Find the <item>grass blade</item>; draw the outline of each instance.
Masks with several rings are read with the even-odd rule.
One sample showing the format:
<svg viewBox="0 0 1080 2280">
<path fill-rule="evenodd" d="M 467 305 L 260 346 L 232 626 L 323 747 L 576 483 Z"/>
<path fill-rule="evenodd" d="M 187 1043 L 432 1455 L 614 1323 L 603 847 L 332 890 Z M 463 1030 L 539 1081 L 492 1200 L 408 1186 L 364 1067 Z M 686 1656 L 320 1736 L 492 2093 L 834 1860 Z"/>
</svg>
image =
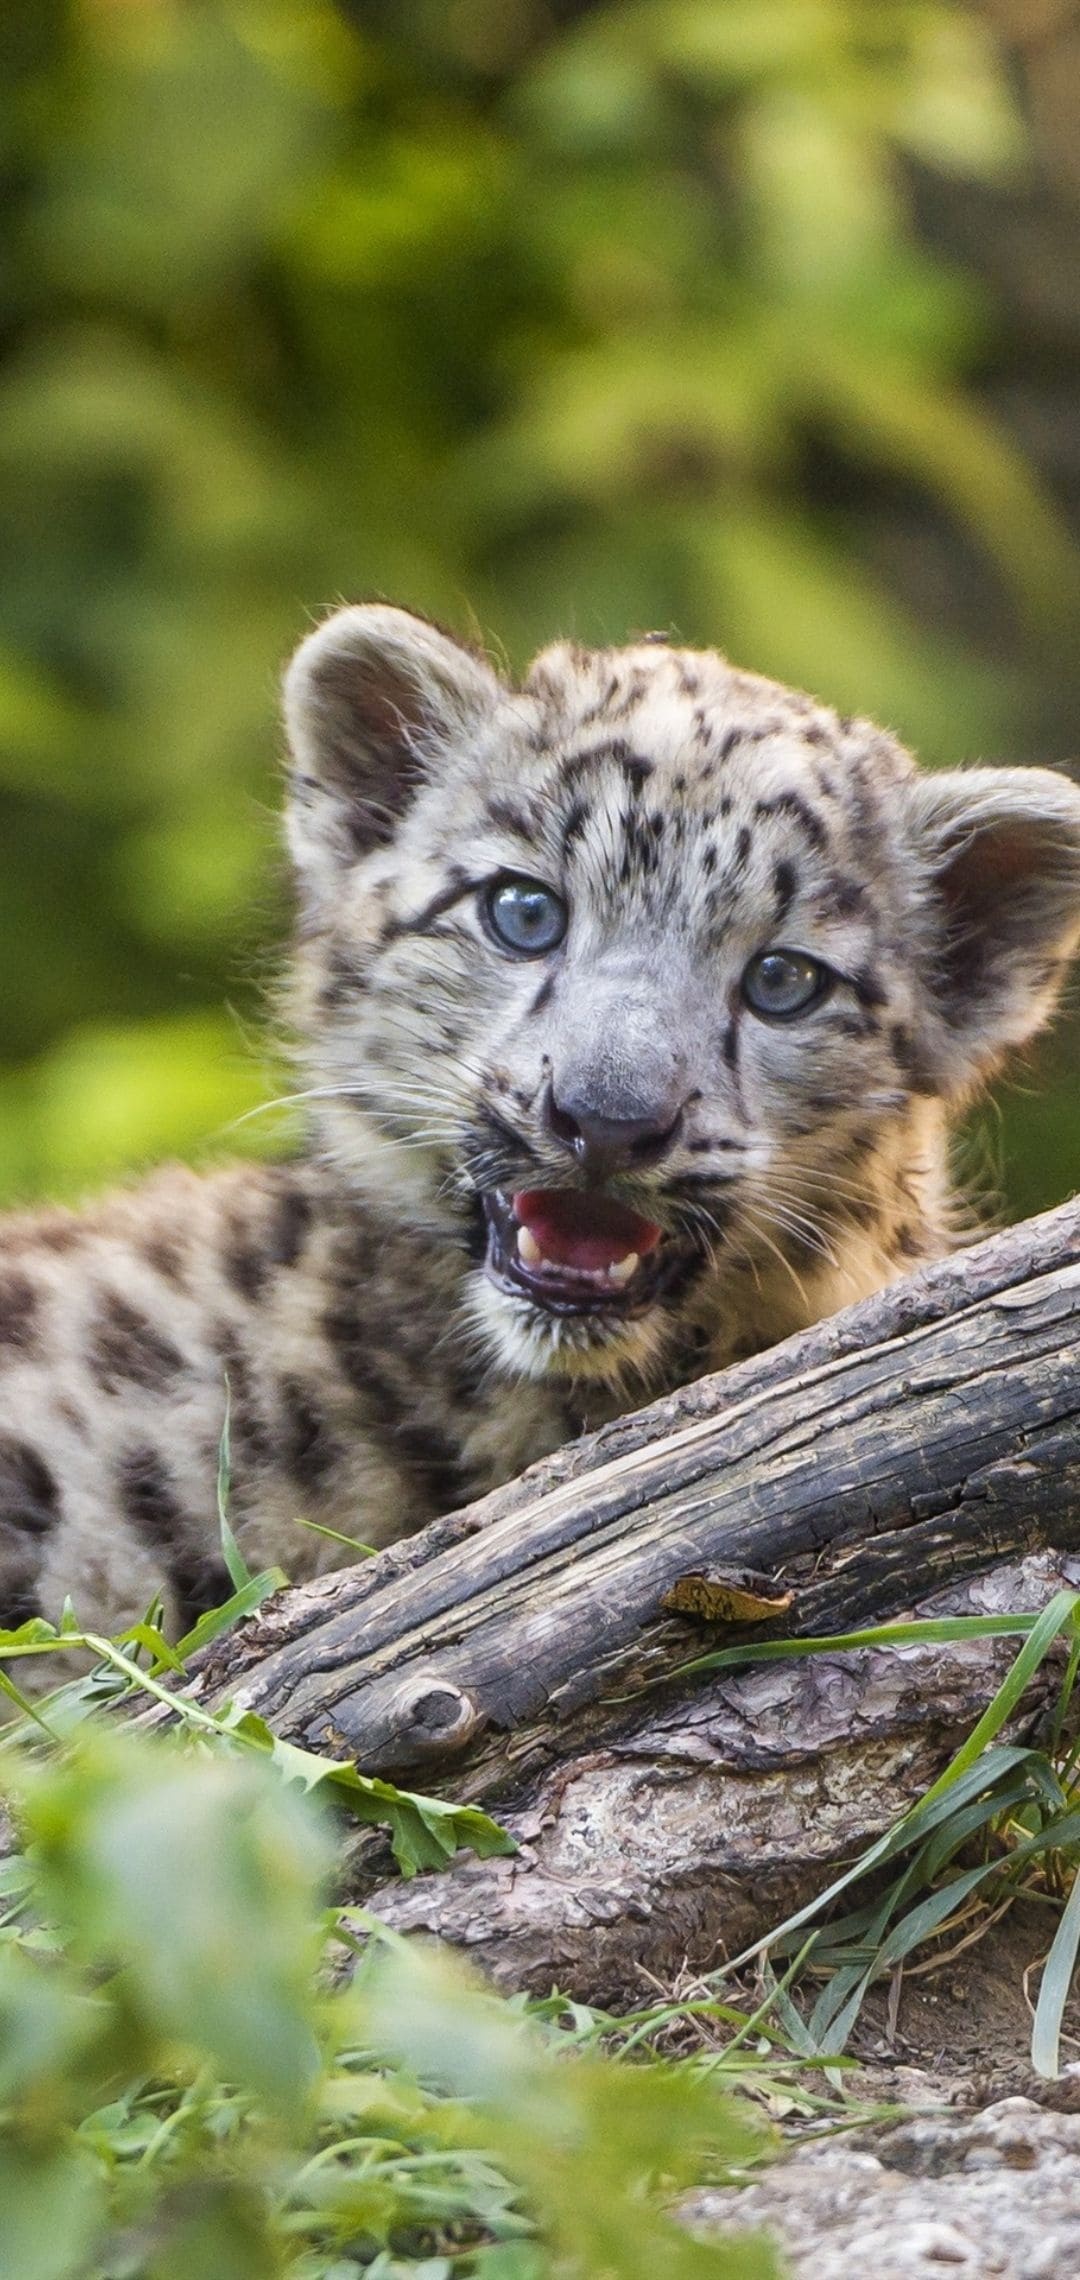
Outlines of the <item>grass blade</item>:
<svg viewBox="0 0 1080 2280">
<path fill-rule="evenodd" d="M 734 1668 L 761 1661 L 792 1659 L 819 1654 L 920 1643 L 938 1644 L 955 1640 L 1015 1636 L 1028 1637 L 1042 1618 L 1028 1612 L 979 1617 L 928 1618 L 880 1625 L 844 1633 L 768 1640 L 720 1649 L 676 1667 L 662 1682 L 712 1670 Z"/>
<path fill-rule="evenodd" d="M 231 1390 L 226 1376 L 225 1385 L 225 1409 L 219 1446 L 217 1478 L 217 1505 L 222 1555 L 235 1593 L 241 1593 L 252 1581 L 252 1576 L 228 1519 L 227 1508 L 231 1477 L 230 1429 L 231 1417 Z"/>
<path fill-rule="evenodd" d="M 1064 2010 L 1071 1986 L 1080 1944 L 1080 1874 L 1076 1874 L 1074 1881 L 1044 1967 L 1032 2030 L 1031 2055 L 1033 2070 L 1047 2080 L 1060 2077 L 1060 2040 Z"/>
</svg>

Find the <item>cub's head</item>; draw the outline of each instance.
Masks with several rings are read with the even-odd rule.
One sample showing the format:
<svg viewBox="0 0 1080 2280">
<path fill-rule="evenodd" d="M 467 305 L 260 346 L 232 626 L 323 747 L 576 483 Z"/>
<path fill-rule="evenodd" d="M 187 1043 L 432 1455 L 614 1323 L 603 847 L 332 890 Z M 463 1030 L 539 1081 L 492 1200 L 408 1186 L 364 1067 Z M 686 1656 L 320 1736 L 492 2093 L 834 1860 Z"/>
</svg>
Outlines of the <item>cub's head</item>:
<svg viewBox="0 0 1080 2280">
<path fill-rule="evenodd" d="M 509 1370 L 617 1379 L 659 1363 L 693 1324 L 706 1327 L 762 1276 L 788 1276 L 802 1290 L 858 1252 L 863 1288 L 931 1245 L 941 1198 L 941 1107 L 959 1100 L 1046 1017 L 1080 928 L 1080 792 L 1052 772 L 1012 768 L 923 775 L 890 737 L 722 660 L 653 641 L 595 653 L 561 645 L 540 656 L 520 690 L 431 624 L 375 604 L 341 610 L 304 641 L 286 674 L 285 710 L 294 764 L 287 829 L 300 892 L 297 1023 L 322 1146 L 346 1181 L 456 1258 L 491 1352 Z"/>
</svg>

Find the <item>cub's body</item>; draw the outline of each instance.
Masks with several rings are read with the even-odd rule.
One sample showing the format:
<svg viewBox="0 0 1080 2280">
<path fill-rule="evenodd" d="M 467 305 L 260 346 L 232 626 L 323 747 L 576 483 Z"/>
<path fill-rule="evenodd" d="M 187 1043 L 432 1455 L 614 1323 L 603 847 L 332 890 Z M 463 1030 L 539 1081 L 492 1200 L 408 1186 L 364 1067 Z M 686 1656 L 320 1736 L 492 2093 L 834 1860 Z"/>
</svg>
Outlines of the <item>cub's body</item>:
<svg viewBox="0 0 1080 2280">
<path fill-rule="evenodd" d="M 297 1517 L 379 1544 L 501 1481 L 590 1423 L 771 1342 L 902 1274 L 952 1241 L 946 1158 L 948 1113 L 1047 1016 L 1080 927 L 1080 792 L 1048 771 L 1011 769 L 922 776 L 890 737 L 706 654 L 648 642 L 620 651 L 549 650 L 517 691 L 436 628 L 376 605 L 339 613 L 302 645 L 285 685 L 293 768 L 288 827 L 299 898 L 291 999 L 310 1140 L 296 1163 L 204 1174 L 172 1169 L 86 1213 L 13 1216 L 0 1228 L 0 1622 L 56 1611 L 69 1590 L 84 1622 L 108 1625 L 139 1612 L 160 1582 L 174 1628 L 224 1593 L 214 1490 L 226 1403 L 232 1424 L 231 1520 L 250 1559 L 302 1575 L 348 1555 Z"/>
</svg>

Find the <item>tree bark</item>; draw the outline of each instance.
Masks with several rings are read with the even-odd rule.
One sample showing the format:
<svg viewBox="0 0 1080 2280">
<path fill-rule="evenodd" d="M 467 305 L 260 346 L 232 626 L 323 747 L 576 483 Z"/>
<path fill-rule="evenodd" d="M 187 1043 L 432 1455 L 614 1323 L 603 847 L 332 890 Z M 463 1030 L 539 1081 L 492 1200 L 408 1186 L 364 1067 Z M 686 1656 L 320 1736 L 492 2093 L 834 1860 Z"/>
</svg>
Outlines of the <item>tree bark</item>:
<svg viewBox="0 0 1080 2280">
<path fill-rule="evenodd" d="M 906 1611 L 1012 1610 L 1040 1605 L 1080 1549 L 1080 1203 L 986 1240 L 739 1367 L 699 1382 L 561 1451 L 511 1484 L 356 1568 L 287 1594 L 205 1656 L 198 1684 L 205 1697 L 237 1697 L 294 1740 L 497 1812 L 523 1844 L 516 1860 L 465 1864 L 407 1889 L 390 1884 L 377 1840 L 353 1848 L 352 1889 L 400 1926 L 422 1926 L 474 1948 L 497 1977 L 535 1986 L 556 1980 L 600 2000 L 744 1942 L 913 1801 L 981 1709 L 1016 1649 L 1004 1641 L 826 1656 L 707 1676 L 679 1676 L 681 1664 L 719 1645 L 846 1630 Z"/>
</svg>

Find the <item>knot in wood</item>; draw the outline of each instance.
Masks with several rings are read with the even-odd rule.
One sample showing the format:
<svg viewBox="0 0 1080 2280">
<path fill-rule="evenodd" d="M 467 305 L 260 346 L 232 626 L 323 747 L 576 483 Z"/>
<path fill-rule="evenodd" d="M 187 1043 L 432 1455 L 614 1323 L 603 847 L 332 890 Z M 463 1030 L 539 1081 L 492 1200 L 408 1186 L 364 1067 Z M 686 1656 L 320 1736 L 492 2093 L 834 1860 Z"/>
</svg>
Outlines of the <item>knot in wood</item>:
<svg viewBox="0 0 1080 2280">
<path fill-rule="evenodd" d="M 475 1732 L 480 1722 L 480 1713 L 475 1703 L 465 1692 L 450 1681 L 424 1676 L 407 1681 L 399 1690 L 393 1706 L 395 1723 L 401 1738 L 407 1739 L 411 1754 L 437 1755 L 463 1747 Z"/>
</svg>

